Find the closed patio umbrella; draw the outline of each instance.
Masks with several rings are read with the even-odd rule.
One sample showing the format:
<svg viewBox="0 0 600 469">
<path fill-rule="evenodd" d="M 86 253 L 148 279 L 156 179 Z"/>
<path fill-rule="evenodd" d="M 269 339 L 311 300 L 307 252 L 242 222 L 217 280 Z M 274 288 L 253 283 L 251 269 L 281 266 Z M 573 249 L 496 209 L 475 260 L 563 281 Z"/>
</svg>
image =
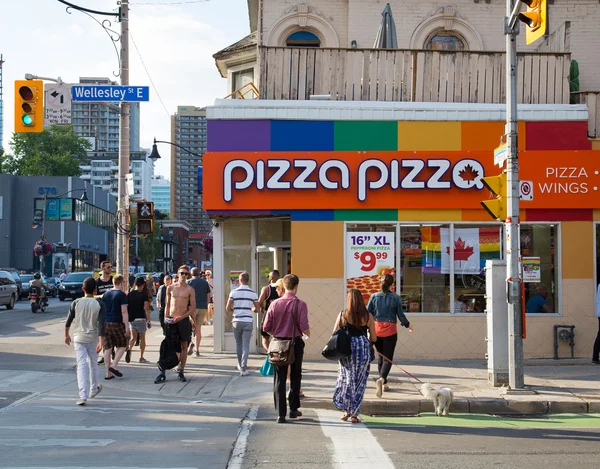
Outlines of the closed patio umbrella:
<svg viewBox="0 0 600 469">
<path fill-rule="evenodd" d="M 397 49 L 398 47 L 396 32 L 396 28 L 391 9 L 389 2 L 382 12 L 382 21 L 377 34 L 373 48 L 384 49 Z"/>
</svg>

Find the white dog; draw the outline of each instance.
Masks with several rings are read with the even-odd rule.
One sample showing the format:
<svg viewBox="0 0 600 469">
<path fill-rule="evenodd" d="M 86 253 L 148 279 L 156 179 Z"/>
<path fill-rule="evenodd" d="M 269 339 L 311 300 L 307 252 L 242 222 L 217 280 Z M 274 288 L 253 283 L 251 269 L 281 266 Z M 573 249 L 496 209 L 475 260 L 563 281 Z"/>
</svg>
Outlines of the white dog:
<svg viewBox="0 0 600 469">
<path fill-rule="evenodd" d="M 430 383 L 424 383 L 421 387 L 421 392 L 425 398 L 432 399 L 436 415 L 441 416 L 445 416 L 449 415 L 449 408 L 453 399 L 453 393 L 451 389 L 447 388 L 434 389 Z"/>
</svg>

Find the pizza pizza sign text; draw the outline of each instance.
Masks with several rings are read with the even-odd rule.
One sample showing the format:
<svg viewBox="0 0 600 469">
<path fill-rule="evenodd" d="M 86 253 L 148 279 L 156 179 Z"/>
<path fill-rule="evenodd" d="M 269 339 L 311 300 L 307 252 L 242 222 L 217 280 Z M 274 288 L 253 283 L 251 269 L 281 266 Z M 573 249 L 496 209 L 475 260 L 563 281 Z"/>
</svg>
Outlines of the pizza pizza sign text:
<svg viewBox="0 0 600 469">
<path fill-rule="evenodd" d="M 482 177 L 486 174 L 480 161 L 469 158 L 462 159 L 453 164 L 450 160 L 440 158 L 422 159 L 413 158 L 395 159 L 387 162 L 371 157 L 361 162 L 355 175 L 351 176 L 351 172 L 347 163 L 341 160 L 331 159 L 320 163 L 311 159 L 274 159 L 258 160 L 254 164 L 242 159 L 235 159 L 228 162 L 223 169 L 223 201 L 231 202 L 234 191 L 243 191 L 253 187 L 259 190 L 316 190 L 320 189 L 335 190 L 356 190 L 358 200 L 364 202 L 367 198 L 368 192 L 388 187 L 394 190 L 403 189 L 415 190 L 430 189 L 450 189 L 454 187 L 461 189 L 483 189 Z"/>
</svg>

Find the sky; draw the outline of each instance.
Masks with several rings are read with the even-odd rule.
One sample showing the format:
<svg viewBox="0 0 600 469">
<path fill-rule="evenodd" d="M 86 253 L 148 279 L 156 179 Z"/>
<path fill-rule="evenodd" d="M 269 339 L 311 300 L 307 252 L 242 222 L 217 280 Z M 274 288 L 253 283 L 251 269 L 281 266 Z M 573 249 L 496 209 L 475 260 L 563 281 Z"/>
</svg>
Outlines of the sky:
<svg viewBox="0 0 600 469">
<path fill-rule="evenodd" d="M 178 105 L 206 106 L 227 95 L 227 80 L 220 76 L 211 55 L 249 34 L 247 0 L 130 0 L 130 85 L 150 86 L 150 101 L 141 105 L 141 120 L 140 139 L 141 147 L 151 149 L 154 136 L 158 140 L 170 140 L 170 115 L 175 113 Z M 82 76 L 107 77 L 119 81 L 114 75 L 119 69 L 118 58 L 112 42 L 103 28 L 87 15 L 76 11 L 68 13 L 64 5 L 55 0 L 0 0 L 0 6 L 3 22 L 0 32 L 0 52 L 5 62 L 3 66 L 4 128 L 3 140 L 5 151 L 10 152 L 9 143 L 13 132 L 14 80 L 23 78 L 26 73 L 52 78 L 61 77 L 64 82 L 77 83 Z M 107 12 L 116 11 L 117 0 L 69 0 L 70 2 L 86 8 Z M 155 167 L 155 174 L 170 175 L 170 149 L 168 145 L 159 145 L 160 158 Z M 113 21 L 112 28 L 120 31 L 120 23 Z M 101 22 L 107 18 L 95 16 Z"/>
</svg>

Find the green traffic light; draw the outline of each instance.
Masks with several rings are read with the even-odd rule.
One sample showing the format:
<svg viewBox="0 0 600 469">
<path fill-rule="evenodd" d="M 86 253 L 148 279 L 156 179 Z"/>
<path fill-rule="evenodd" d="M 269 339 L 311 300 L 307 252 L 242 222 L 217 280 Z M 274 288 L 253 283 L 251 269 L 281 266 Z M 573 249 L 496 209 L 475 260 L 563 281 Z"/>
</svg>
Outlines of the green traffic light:
<svg viewBox="0 0 600 469">
<path fill-rule="evenodd" d="M 33 125 L 33 118 L 29 115 L 23 115 L 22 120 L 24 125 Z"/>
</svg>

